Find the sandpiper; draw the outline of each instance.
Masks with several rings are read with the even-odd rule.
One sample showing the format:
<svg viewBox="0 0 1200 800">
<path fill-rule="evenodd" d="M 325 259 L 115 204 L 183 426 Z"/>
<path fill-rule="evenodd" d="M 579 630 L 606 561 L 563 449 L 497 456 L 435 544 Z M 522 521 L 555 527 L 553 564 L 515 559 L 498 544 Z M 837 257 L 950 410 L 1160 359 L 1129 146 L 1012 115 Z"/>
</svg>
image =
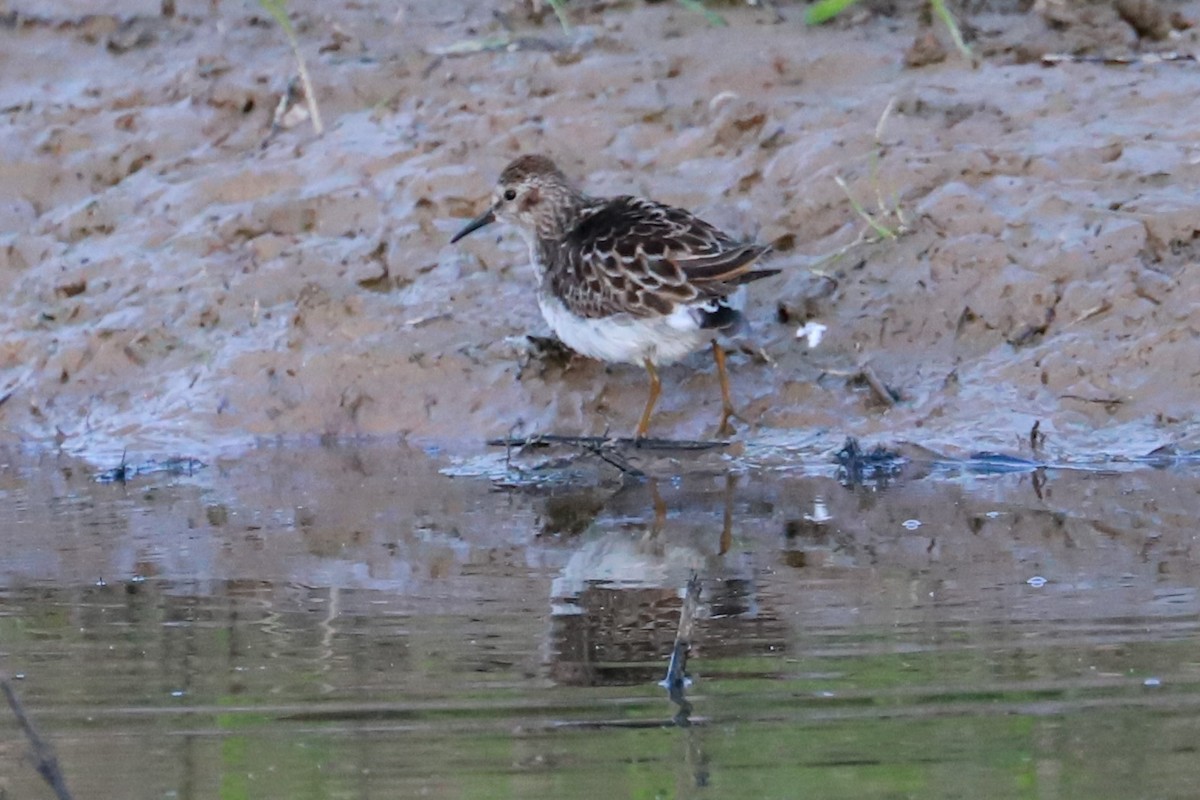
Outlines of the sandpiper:
<svg viewBox="0 0 1200 800">
<path fill-rule="evenodd" d="M 752 268 L 771 248 L 739 241 L 683 209 L 632 196 L 601 198 L 587 196 L 544 155 L 524 155 L 511 162 L 501 174 L 488 209 L 457 232 L 452 243 L 497 220 L 513 226 L 527 242 L 537 281 L 537 299 L 544 318 L 561 341 L 579 354 L 604 361 L 644 365 L 650 378 L 649 397 L 636 430 L 637 439 L 645 438 L 662 388 L 656 366 L 673 363 L 710 342 L 719 377 L 723 407 L 718 436 L 733 434 L 730 418 L 736 416 L 731 399 L 724 350 L 714 337 L 720 332 L 733 332 L 744 323 L 740 309 L 745 297 L 742 284 L 777 274 L 779 270 Z"/>
</svg>

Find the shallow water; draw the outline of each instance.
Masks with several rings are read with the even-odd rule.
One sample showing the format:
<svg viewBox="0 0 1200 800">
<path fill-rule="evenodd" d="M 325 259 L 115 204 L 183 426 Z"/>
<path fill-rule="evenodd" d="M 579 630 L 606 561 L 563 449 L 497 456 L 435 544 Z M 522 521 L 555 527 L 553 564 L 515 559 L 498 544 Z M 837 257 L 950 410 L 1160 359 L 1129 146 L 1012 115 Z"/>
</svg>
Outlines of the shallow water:
<svg viewBox="0 0 1200 800">
<path fill-rule="evenodd" d="M 1191 797 L 1200 777 L 1200 652 L 1195 543 L 1200 471 L 1188 465 L 1114 473 L 1062 470 L 986 475 L 910 470 L 885 484 L 843 485 L 827 467 L 748 469 L 714 456 L 676 480 L 629 481 L 602 464 L 580 485 L 496 487 L 490 480 L 442 475 L 451 459 L 393 447 L 347 446 L 261 450 L 188 476 L 147 475 L 127 483 L 98 484 L 77 461 L 9 453 L 0 472 L 0 661 L 38 728 L 53 742 L 77 798 L 658 797 Z M 694 571 L 703 582 L 686 725 L 660 686 L 685 584 Z M 47 796 L 8 712 L 0 713 L 0 793 L 15 798 Z"/>
</svg>

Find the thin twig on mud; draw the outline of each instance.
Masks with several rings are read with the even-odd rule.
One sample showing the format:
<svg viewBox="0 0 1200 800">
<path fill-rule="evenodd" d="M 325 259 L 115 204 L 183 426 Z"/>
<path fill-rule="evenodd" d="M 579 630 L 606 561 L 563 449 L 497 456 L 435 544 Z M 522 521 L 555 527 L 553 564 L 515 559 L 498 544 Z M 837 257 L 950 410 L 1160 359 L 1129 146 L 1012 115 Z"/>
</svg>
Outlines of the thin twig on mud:
<svg viewBox="0 0 1200 800">
<path fill-rule="evenodd" d="M 1124 56 L 1099 56 L 1077 55 L 1066 53 L 1043 55 L 1041 59 L 1042 64 L 1048 66 L 1054 66 L 1065 63 L 1079 63 L 1118 66 L 1181 62 L 1195 62 L 1200 59 L 1193 53 L 1172 52 L 1163 53 L 1132 54 Z"/>
<path fill-rule="evenodd" d="M 1069 327 L 1080 323 L 1111 310 L 1113 304 L 1107 299 L 1103 299 L 1099 304 L 1082 312 L 1075 318 L 1066 324 L 1064 327 Z"/>
<path fill-rule="evenodd" d="M 890 408 L 896 406 L 896 400 L 891 389 L 881 380 L 873 368 L 870 364 L 864 364 L 860 370 L 860 375 L 866 382 L 870 388 L 876 400 Z"/>
<path fill-rule="evenodd" d="M 1075 400 L 1081 402 L 1111 406 L 1118 406 L 1126 403 L 1123 398 L 1113 396 L 1105 397 L 1092 397 L 1076 394 L 1062 394 L 1059 399 L 1064 399 Z"/>
<path fill-rule="evenodd" d="M 556 52 L 568 50 L 573 47 L 580 48 L 589 45 L 589 40 L 576 37 L 574 40 L 557 41 L 542 37 L 500 35 L 491 37 L 463 40 L 447 45 L 426 48 L 425 52 L 433 57 L 421 74 L 427 79 L 446 59 L 495 52 L 539 51 L 546 52 Z"/>
<path fill-rule="evenodd" d="M 869 388 L 874 399 L 881 404 L 891 408 L 897 404 L 897 393 L 885 384 L 869 363 L 861 366 L 854 370 L 840 370 L 826 369 L 825 374 L 843 377 L 850 381 L 862 380 Z"/>
<path fill-rule="evenodd" d="M 514 52 L 528 50 L 551 52 L 566 49 L 575 43 L 568 41 L 557 41 L 543 37 L 525 36 L 514 37 L 506 35 L 461 40 L 448 45 L 431 46 L 424 50 L 429 55 L 442 58 L 451 57 L 460 57 L 491 52 Z"/>
<path fill-rule="evenodd" d="M 22 731 L 31 745 L 35 769 L 52 789 L 59 800 L 73 800 L 68 789 L 56 755 L 51 745 L 44 740 L 36 731 L 8 679 L 0 677 L 0 688 Z"/>
</svg>

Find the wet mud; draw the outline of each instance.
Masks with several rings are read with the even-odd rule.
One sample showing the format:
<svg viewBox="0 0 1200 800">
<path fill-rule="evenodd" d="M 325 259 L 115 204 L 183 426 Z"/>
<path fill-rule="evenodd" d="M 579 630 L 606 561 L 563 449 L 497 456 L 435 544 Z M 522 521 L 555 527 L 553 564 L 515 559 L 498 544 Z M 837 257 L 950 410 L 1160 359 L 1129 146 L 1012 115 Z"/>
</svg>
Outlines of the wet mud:
<svg viewBox="0 0 1200 800">
<path fill-rule="evenodd" d="M 1194 50 L 1200 6 L 1117 3 L 986 4 L 957 10 L 977 63 L 974 67 L 917 8 L 856 6 L 829 26 L 804 28 L 801 7 L 719 6 L 726 28 L 676 4 L 571 4 L 572 32 L 531 16 L 544 6 L 465 1 L 446 4 L 288 4 L 327 131 L 316 137 L 299 101 L 281 116 L 280 98 L 295 95 L 295 60 L 278 25 L 256 4 L 178 2 L 171 18 L 155 3 L 29 5 L 11 1 L 0 7 L 0 286 L 9 300 L 0 311 L 0 426 L 8 442 L 58 446 L 108 468 L 130 458 L 209 457 L 264 440 L 378 436 L 476 450 L 486 438 L 534 434 L 625 435 L 634 428 L 646 389 L 641 371 L 575 359 L 541 360 L 526 335 L 543 335 L 522 244 L 501 234 L 449 247 L 448 236 L 482 207 L 498 169 L 518 152 L 546 151 L 593 193 L 633 192 L 689 207 L 728 229 L 774 245 L 781 275 L 752 288 L 749 315 L 771 363 L 732 357 L 743 440 L 830 454 L 850 435 L 962 457 L 984 449 L 1055 462 L 1200 447 L 1195 398 L 1200 386 L 1200 281 L 1196 281 L 1198 83 L 1193 64 L 1145 59 L 1147 53 Z M 665 392 L 652 436 L 704 439 L 721 407 L 712 366 L 700 355 L 664 371 Z M 1135 57 L 1135 64 L 1042 60 L 1054 55 Z M 795 332 L 812 320 L 829 326 L 813 350 Z M 930 36 L 946 57 L 904 54 Z"/>
</svg>

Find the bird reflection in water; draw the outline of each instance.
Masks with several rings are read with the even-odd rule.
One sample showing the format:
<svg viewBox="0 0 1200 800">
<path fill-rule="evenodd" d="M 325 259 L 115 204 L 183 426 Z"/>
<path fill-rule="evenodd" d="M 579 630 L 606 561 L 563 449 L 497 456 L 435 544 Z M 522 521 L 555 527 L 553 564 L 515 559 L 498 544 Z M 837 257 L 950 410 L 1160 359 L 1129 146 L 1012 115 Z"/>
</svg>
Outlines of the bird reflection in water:
<svg viewBox="0 0 1200 800">
<path fill-rule="evenodd" d="M 753 553 L 736 551 L 733 546 L 735 476 L 725 475 L 722 483 L 688 481 L 678 489 L 677 508 L 672 512 L 653 478 L 617 491 L 597 510 L 586 528 L 573 516 L 572 529 L 585 532 L 570 539 L 577 546 L 553 583 L 551 628 L 548 645 L 549 676 L 559 684 L 583 686 L 637 685 L 655 681 L 665 688 L 678 709 L 676 724 L 688 724 L 693 710 L 685 696 L 689 681 L 686 674 L 687 659 L 693 648 L 714 659 L 762 651 L 764 638 L 780 649 L 785 639 L 784 627 L 774 615 L 760 608 L 756 595 Z M 580 493 L 580 504 L 596 507 L 595 493 Z M 713 508 L 713 494 L 720 493 L 720 512 Z M 663 679 L 663 660 L 668 660 L 668 675 Z M 559 514 L 565 497 L 555 499 Z"/>
</svg>

